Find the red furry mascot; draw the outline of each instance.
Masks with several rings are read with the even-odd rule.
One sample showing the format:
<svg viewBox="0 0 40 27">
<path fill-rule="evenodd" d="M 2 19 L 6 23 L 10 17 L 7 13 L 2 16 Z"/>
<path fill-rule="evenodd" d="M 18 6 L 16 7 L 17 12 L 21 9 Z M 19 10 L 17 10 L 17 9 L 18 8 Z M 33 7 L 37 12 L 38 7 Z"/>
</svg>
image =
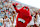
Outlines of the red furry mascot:
<svg viewBox="0 0 40 27">
<path fill-rule="evenodd" d="M 18 10 L 16 6 L 19 4 L 17 3 L 13 4 L 15 3 L 12 4 L 14 8 L 18 14 L 16 21 L 16 27 L 26 27 L 29 22 L 30 22 L 32 18 L 30 14 L 29 8 L 25 6 Z"/>
</svg>

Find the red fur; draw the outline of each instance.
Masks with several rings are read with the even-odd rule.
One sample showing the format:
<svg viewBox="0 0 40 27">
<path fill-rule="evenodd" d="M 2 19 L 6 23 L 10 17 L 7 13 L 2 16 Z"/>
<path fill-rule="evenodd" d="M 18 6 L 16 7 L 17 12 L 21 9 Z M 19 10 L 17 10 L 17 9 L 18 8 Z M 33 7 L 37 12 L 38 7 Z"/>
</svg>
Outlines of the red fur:
<svg viewBox="0 0 40 27">
<path fill-rule="evenodd" d="M 14 6 L 14 8 L 18 14 L 16 21 L 16 27 L 26 27 L 29 22 L 30 22 L 32 18 L 30 14 L 29 8 L 28 7 L 26 7 L 26 9 L 23 8 L 25 7 L 22 7 L 19 11 L 16 6 L 15 8 Z M 23 19 L 27 22 L 23 23 L 19 21 L 18 22 L 18 18 L 19 18 Z M 29 9 L 27 10 L 26 10 L 27 8 Z"/>
</svg>

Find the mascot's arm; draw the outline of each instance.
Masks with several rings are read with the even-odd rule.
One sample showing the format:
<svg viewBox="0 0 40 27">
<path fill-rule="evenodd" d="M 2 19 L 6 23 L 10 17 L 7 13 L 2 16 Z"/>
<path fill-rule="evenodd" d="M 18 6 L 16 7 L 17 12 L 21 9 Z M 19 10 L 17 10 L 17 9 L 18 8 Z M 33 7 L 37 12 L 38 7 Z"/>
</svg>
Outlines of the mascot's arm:
<svg viewBox="0 0 40 27">
<path fill-rule="evenodd" d="M 32 20 L 32 16 L 29 16 L 29 19 L 28 23 Z"/>
<path fill-rule="evenodd" d="M 31 23 L 29 22 L 33 19 L 32 18 L 31 16 L 27 16 L 29 17 L 26 19 L 28 19 L 26 23 L 29 24 L 27 23 Z"/>
<path fill-rule="evenodd" d="M 16 10 L 17 13 L 19 13 L 19 11 L 16 6 L 17 5 L 13 5 L 15 10 Z"/>
<path fill-rule="evenodd" d="M 29 16 L 29 23 L 32 19 L 32 16 Z"/>
</svg>

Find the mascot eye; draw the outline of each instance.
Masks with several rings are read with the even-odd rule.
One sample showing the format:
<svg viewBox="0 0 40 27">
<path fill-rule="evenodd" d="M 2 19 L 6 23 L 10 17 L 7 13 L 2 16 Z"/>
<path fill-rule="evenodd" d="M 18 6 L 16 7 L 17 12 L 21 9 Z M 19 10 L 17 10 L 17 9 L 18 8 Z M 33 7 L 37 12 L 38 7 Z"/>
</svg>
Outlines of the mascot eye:
<svg viewBox="0 0 40 27">
<path fill-rule="evenodd" d="M 24 9 L 26 9 L 25 7 Z"/>
<path fill-rule="evenodd" d="M 28 7 L 26 10 L 28 11 Z"/>
</svg>

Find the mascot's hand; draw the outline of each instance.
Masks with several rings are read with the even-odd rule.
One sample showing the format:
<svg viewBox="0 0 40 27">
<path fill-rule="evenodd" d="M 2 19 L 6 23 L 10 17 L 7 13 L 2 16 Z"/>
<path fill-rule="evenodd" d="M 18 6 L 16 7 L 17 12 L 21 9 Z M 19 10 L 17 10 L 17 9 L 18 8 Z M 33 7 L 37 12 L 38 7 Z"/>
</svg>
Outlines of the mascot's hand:
<svg viewBox="0 0 40 27">
<path fill-rule="evenodd" d="M 15 5 L 12 6 L 17 7 Z"/>
<path fill-rule="evenodd" d="M 12 3 L 12 4 L 15 8 L 19 3 Z"/>
</svg>

